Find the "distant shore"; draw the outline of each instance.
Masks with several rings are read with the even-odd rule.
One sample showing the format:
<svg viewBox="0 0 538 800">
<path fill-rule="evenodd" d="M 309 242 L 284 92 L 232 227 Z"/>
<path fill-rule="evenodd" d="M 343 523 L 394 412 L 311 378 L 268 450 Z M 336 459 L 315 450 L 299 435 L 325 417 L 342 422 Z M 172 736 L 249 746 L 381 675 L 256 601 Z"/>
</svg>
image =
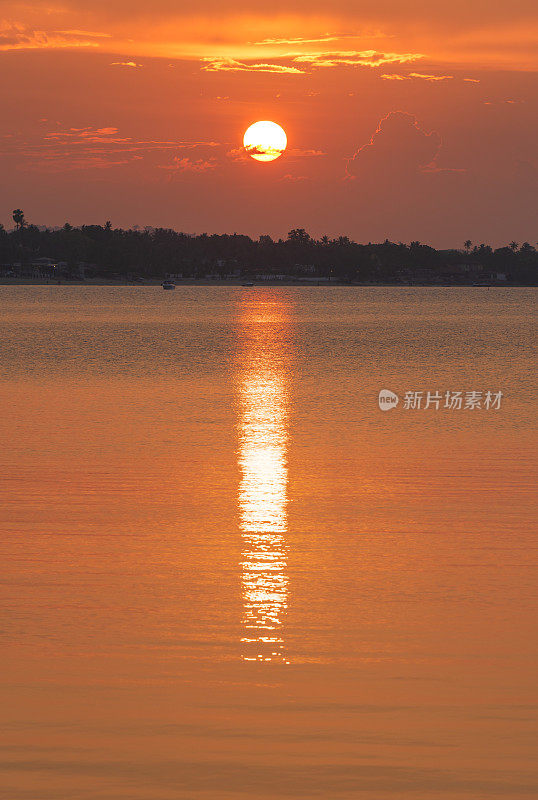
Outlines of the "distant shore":
<svg viewBox="0 0 538 800">
<path fill-rule="evenodd" d="M 424 283 L 416 282 L 412 283 L 390 282 L 347 282 L 334 280 L 317 282 L 313 281 L 250 281 L 246 278 L 242 280 L 196 280 L 174 281 L 177 287 L 188 286 L 232 286 L 253 288 L 266 286 L 275 287 L 317 288 L 328 287 L 396 287 L 405 288 L 414 287 L 447 288 L 451 287 L 484 288 L 536 288 L 534 284 L 510 283 Z M 157 287 L 161 286 L 163 279 L 150 279 L 142 281 L 95 279 L 63 281 L 28 278 L 0 278 L 0 285 L 29 286 L 108 286 Z"/>
</svg>

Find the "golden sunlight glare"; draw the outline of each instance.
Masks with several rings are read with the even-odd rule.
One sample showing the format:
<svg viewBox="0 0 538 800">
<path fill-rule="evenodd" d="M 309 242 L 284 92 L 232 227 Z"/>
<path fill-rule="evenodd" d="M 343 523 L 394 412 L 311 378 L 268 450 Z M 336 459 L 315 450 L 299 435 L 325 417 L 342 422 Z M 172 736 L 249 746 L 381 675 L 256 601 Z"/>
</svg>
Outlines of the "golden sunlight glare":
<svg viewBox="0 0 538 800">
<path fill-rule="evenodd" d="M 287 146 L 287 137 L 285 132 L 281 126 L 271 121 L 258 121 L 250 126 L 244 134 L 243 144 L 246 152 L 255 160 L 265 162 L 272 161 L 278 158 L 285 150 Z"/>
</svg>

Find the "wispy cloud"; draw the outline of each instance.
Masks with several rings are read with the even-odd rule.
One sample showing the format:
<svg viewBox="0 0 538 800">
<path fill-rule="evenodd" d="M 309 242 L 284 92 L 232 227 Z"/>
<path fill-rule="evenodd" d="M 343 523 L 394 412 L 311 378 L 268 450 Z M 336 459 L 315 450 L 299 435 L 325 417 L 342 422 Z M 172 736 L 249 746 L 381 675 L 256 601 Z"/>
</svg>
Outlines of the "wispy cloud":
<svg viewBox="0 0 538 800">
<path fill-rule="evenodd" d="M 324 42 L 337 41 L 345 39 L 354 39 L 359 38 L 362 34 L 352 33 L 327 33 L 314 38 L 305 38 L 301 37 L 287 38 L 268 38 L 252 43 L 256 45 L 286 45 L 320 43 Z M 369 37 L 377 34 L 368 34 Z"/>
<path fill-rule="evenodd" d="M 116 66 L 132 68 L 140 68 L 144 65 L 134 62 L 135 61 L 122 61 L 120 62 L 111 62 L 110 66 Z"/>
<path fill-rule="evenodd" d="M 418 73 L 414 72 L 409 75 L 410 79 L 411 78 L 421 79 L 430 82 L 439 82 L 449 80 L 451 80 L 455 77 L 451 75 L 437 75 Z"/>
<path fill-rule="evenodd" d="M 512 105 L 523 104 L 525 101 L 521 99 L 500 99 L 502 100 L 488 101 L 484 101 L 483 105 L 500 105 L 505 104 Z"/>
<path fill-rule="evenodd" d="M 76 30 L 43 30 L 24 25 L 0 23 L 0 50 L 37 49 L 48 49 L 90 47 L 99 47 L 103 39 L 110 38 L 109 34 L 100 32 Z"/>
<path fill-rule="evenodd" d="M 206 71 L 246 72 L 278 73 L 303 74 L 305 71 L 294 67 L 277 64 L 241 62 L 233 59 L 217 57 L 218 58 L 203 58 L 205 65 L 201 68 Z"/>
<path fill-rule="evenodd" d="M 411 63 L 425 56 L 419 53 L 385 53 L 373 50 L 353 51 L 338 51 L 322 53 L 293 53 L 274 59 L 270 62 L 240 61 L 234 59 L 221 57 L 207 57 L 203 59 L 203 71 L 249 72 L 255 72 L 281 74 L 307 74 L 316 69 L 342 67 L 367 67 L 374 68 L 388 64 L 402 64 Z"/>
<path fill-rule="evenodd" d="M 70 29 L 68 30 L 61 30 L 56 32 L 60 35 L 79 37 L 89 37 L 99 39 L 107 39 L 112 37 L 109 33 L 90 31 L 83 30 L 77 29 Z"/>
<path fill-rule="evenodd" d="M 287 151 L 288 156 L 292 158 L 297 158 L 314 157 L 325 156 L 328 154 L 326 152 L 321 150 L 311 149 L 302 150 L 298 148 L 292 148 Z"/>
<path fill-rule="evenodd" d="M 163 165 L 159 165 L 159 168 L 172 172 L 192 172 L 197 173 L 206 172 L 215 168 L 217 164 L 216 158 L 211 158 L 207 160 L 203 159 L 191 159 L 188 157 L 183 157 L 175 156 L 173 159 L 171 164 Z"/>
<path fill-rule="evenodd" d="M 265 146 L 259 145 L 248 145 L 244 147 L 245 153 L 250 156 L 260 155 L 263 156 L 279 157 L 284 152 L 282 148 L 274 147 L 269 145 Z"/>
<path fill-rule="evenodd" d="M 380 76 L 383 80 L 394 81 L 424 80 L 430 82 L 443 82 L 449 80 L 459 80 L 455 75 L 436 75 L 413 72 L 408 74 L 396 73 L 385 73 Z M 465 77 L 463 78 L 458 78 L 464 82 L 476 84 L 481 83 L 480 79 Z"/>
<path fill-rule="evenodd" d="M 226 153 L 227 157 L 235 161 L 244 162 L 250 162 L 250 156 L 259 152 L 265 153 L 270 152 L 267 148 L 260 150 L 254 146 L 249 148 L 241 147 L 232 149 Z M 285 158 L 292 161 L 300 159 L 318 157 L 328 155 L 324 151 L 312 149 L 288 148 L 285 152 Z M 281 155 L 283 151 L 274 149 L 274 155 Z"/>
<path fill-rule="evenodd" d="M 182 157 L 178 152 L 199 149 L 211 149 L 221 146 L 217 143 L 210 141 L 173 141 L 154 139 L 140 139 L 122 135 L 115 126 L 69 128 L 42 132 L 33 138 L 25 138 L 9 135 L 0 138 L 0 156 L 10 156 L 15 162 L 19 169 L 46 172 L 62 172 L 85 169 L 102 169 L 121 166 L 147 159 L 154 164 L 155 158 L 164 153 L 173 152 L 180 161 Z M 211 158 L 190 160 L 195 164 Z"/>
<path fill-rule="evenodd" d="M 297 183 L 306 181 L 309 177 L 302 175 L 297 175 L 297 176 L 290 174 L 286 174 L 279 179 L 284 182 Z"/>
<path fill-rule="evenodd" d="M 258 146 L 254 146 L 233 148 L 226 153 L 227 158 L 237 162 L 248 163 L 252 161 L 251 156 L 258 154 L 272 154 L 277 157 L 281 155 L 282 151 L 277 149 L 267 148 L 262 149 Z"/>
<path fill-rule="evenodd" d="M 378 67 L 387 64 L 398 64 L 411 63 L 424 57 L 421 53 L 385 53 L 373 50 L 365 50 L 363 51 L 341 51 L 322 53 L 312 53 L 293 56 L 293 63 L 308 64 L 312 68 L 352 66 Z"/>
<path fill-rule="evenodd" d="M 111 157 L 105 154 L 83 153 L 68 157 L 64 154 L 44 153 L 37 155 L 26 165 L 25 169 L 32 172 L 55 173 L 76 171 L 109 169 L 128 165 L 142 160 L 142 156 L 134 154 L 127 157 Z"/>
<path fill-rule="evenodd" d="M 454 79 L 454 76 L 450 75 L 435 75 L 413 72 L 405 75 L 401 74 L 382 74 L 381 78 L 385 80 L 402 81 L 417 79 L 424 80 L 430 82 L 441 82 Z"/>
</svg>

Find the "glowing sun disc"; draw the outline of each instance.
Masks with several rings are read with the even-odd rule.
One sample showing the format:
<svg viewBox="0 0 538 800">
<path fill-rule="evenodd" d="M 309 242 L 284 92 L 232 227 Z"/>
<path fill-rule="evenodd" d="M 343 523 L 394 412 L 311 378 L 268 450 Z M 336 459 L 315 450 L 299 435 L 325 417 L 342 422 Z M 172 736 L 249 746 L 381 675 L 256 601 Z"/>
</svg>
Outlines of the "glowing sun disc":
<svg viewBox="0 0 538 800">
<path fill-rule="evenodd" d="M 251 125 L 244 134 L 243 143 L 246 151 L 254 160 L 265 162 L 272 161 L 280 157 L 287 147 L 287 137 L 285 132 L 281 126 L 271 121 L 258 121 Z"/>
</svg>

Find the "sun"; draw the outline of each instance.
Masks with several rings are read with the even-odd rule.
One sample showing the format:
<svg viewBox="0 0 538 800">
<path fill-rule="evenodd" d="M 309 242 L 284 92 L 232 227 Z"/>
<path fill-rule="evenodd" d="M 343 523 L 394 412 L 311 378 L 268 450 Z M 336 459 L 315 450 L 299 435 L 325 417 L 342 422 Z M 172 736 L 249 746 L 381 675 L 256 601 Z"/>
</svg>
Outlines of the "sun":
<svg viewBox="0 0 538 800">
<path fill-rule="evenodd" d="M 280 157 L 287 147 L 287 137 L 285 132 L 281 126 L 271 121 L 258 121 L 251 125 L 244 134 L 243 142 L 246 152 L 254 159 L 258 161 L 267 162 L 272 161 Z"/>
</svg>

